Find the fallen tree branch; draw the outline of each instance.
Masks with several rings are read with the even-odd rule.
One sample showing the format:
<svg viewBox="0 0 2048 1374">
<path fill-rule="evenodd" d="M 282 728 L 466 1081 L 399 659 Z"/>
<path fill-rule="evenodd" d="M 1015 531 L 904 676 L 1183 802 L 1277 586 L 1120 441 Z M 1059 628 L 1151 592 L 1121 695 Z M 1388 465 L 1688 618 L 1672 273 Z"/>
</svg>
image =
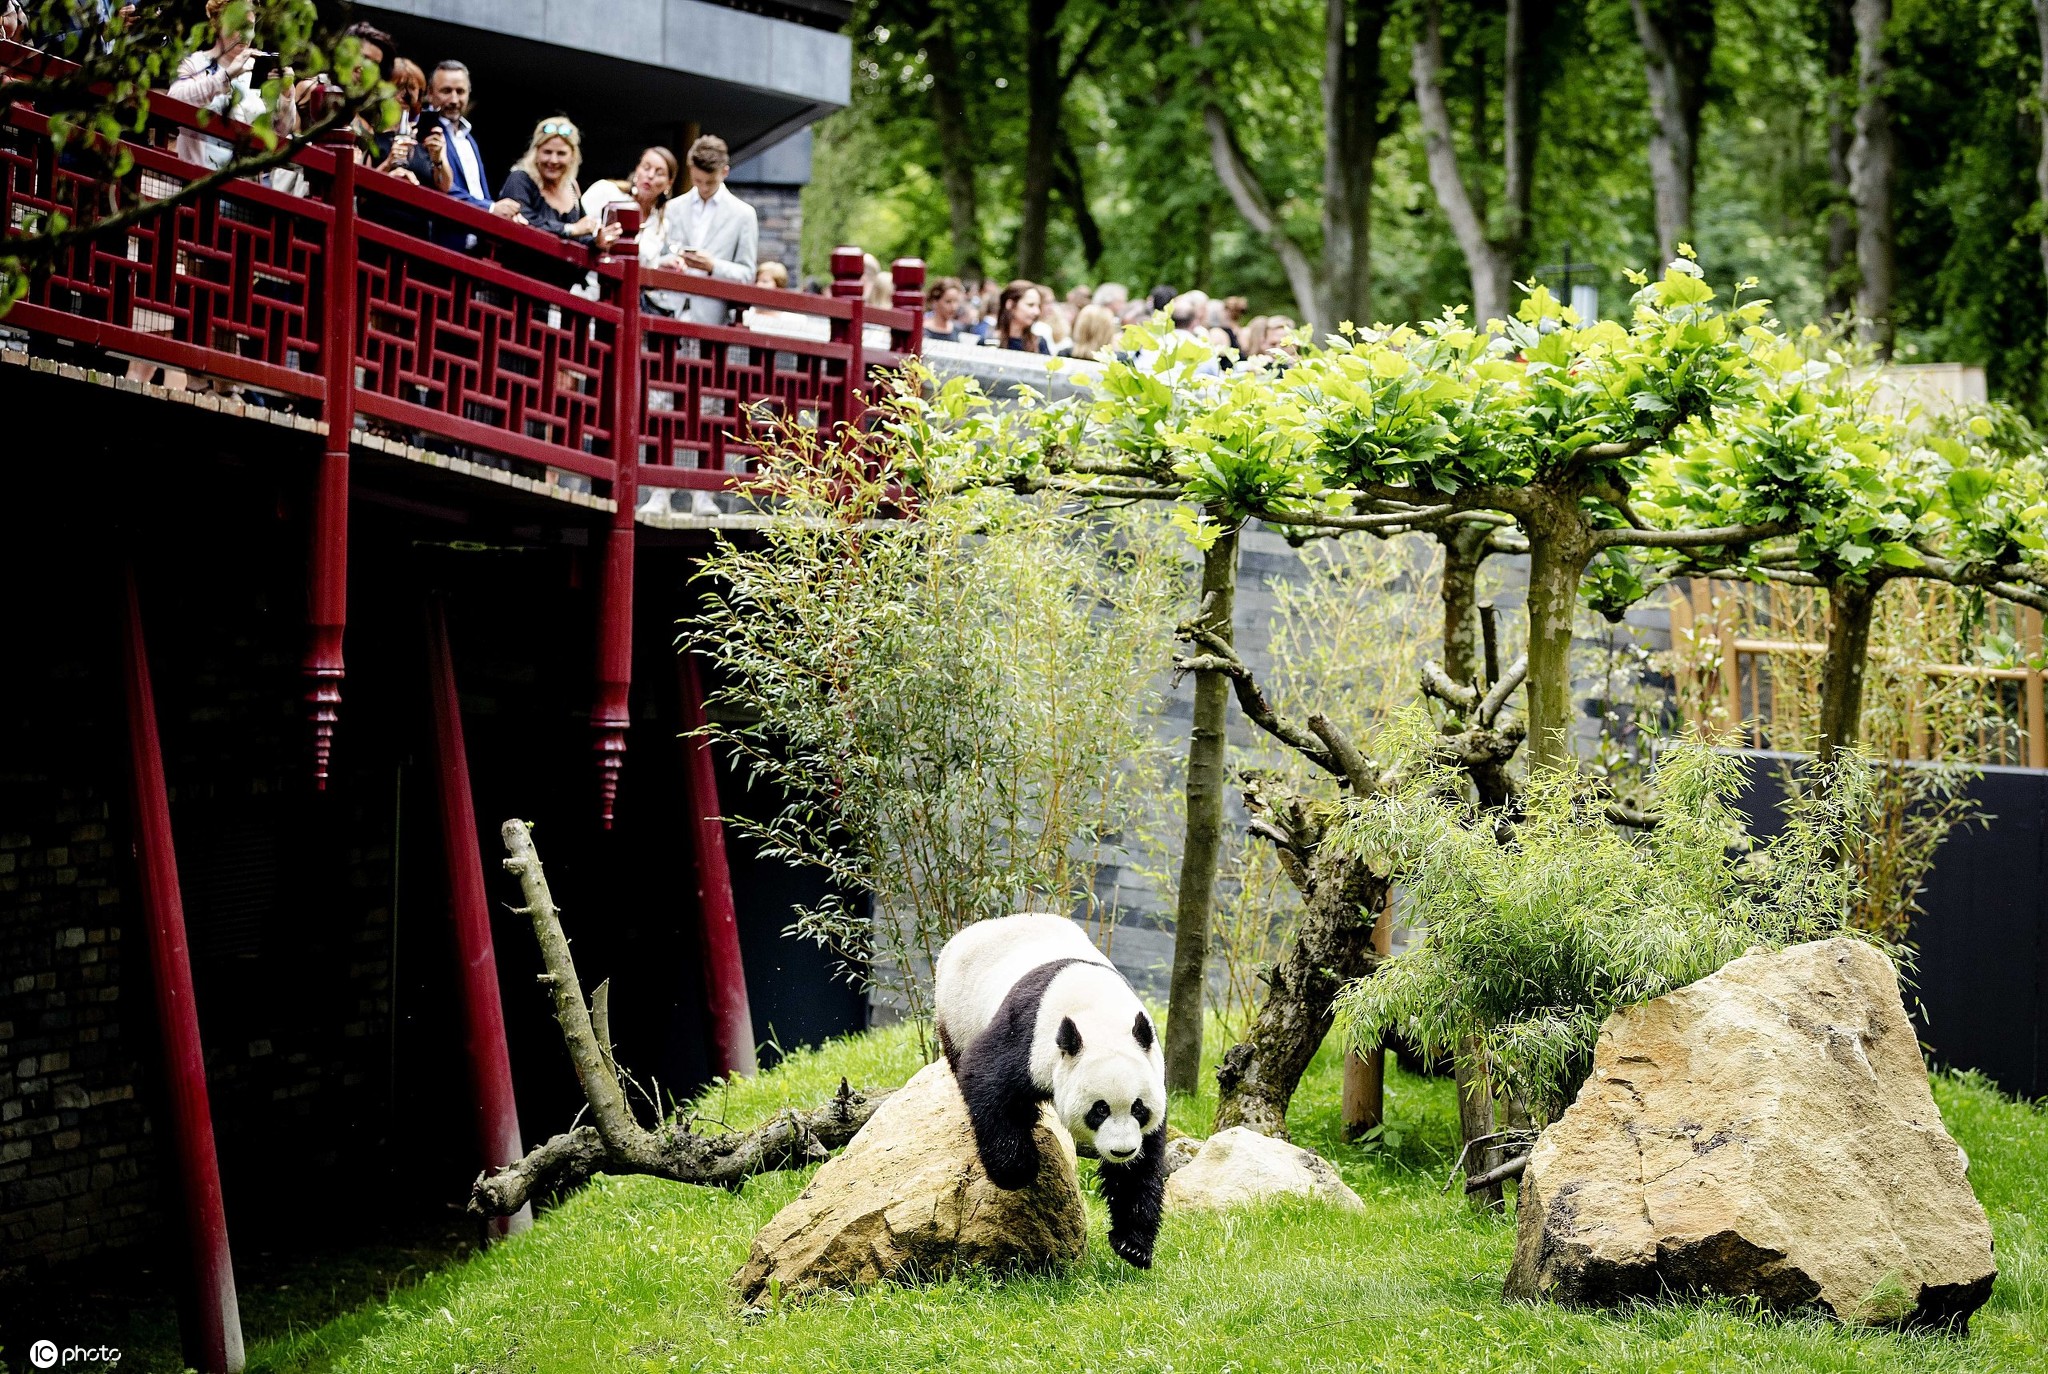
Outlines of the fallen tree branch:
<svg viewBox="0 0 2048 1374">
<path fill-rule="evenodd" d="M 480 1174 L 473 1184 L 467 1209 L 484 1218 L 515 1214 L 533 1196 L 573 1189 L 598 1172 L 650 1175 L 684 1183 L 733 1189 L 756 1174 L 808 1166 L 850 1141 L 889 1094 L 855 1092 L 843 1078 L 836 1096 L 822 1107 L 804 1111 L 789 1110 L 751 1130 L 697 1133 L 688 1121 L 667 1120 L 650 1132 L 635 1120 L 623 1092 L 609 1033 L 609 980 L 599 984 L 591 1005 L 586 1007 L 561 921 L 527 825 L 515 818 L 502 826 L 507 869 L 519 879 L 526 904 L 518 911 L 531 919 L 547 971 L 539 977 L 554 999 L 557 1020 L 595 1124 L 576 1126 L 551 1138 L 499 1172 Z"/>
<path fill-rule="evenodd" d="M 1485 1172 L 1468 1178 L 1465 1183 L 1465 1192 L 1469 1194 L 1519 1176 L 1526 1170 L 1531 1158 L 1529 1152 L 1524 1152 Z"/>
<path fill-rule="evenodd" d="M 610 1158 L 599 1131 L 586 1124 L 554 1137 L 496 1175 L 479 1175 L 473 1185 L 467 1210 L 482 1217 L 512 1215 L 534 1196 L 578 1187 L 596 1172 L 642 1173 L 683 1183 L 736 1190 L 749 1176 L 812 1165 L 848 1143 L 890 1094 L 853 1092 L 843 1079 L 838 1094 L 822 1108 L 786 1112 L 750 1131 L 700 1134 L 683 1125 L 664 1130 L 655 1168 L 626 1167 Z"/>
</svg>

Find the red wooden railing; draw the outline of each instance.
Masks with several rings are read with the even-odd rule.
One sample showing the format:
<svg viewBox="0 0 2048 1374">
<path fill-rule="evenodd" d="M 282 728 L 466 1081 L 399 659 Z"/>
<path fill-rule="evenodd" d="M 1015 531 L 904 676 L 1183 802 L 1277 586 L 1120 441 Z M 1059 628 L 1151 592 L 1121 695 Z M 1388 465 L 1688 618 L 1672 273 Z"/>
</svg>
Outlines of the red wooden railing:
<svg viewBox="0 0 2048 1374">
<path fill-rule="evenodd" d="M 3 319 L 5 326 L 258 389 L 320 414 L 328 430 L 313 485 L 308 647 L 304 667 L 315 730 L 315 785 L 325 786 L 344 673 L 349 443 L 357 424 L 374 422 L 429 444 L 477 449 L 555 480 L 581 480 L 617 502 L 606 551 L 593 727 L 600 764 L 602 820 L 609 826 L 629 721 L 634 516 L 640 485 L 718 490 L 745 484 L 762 426 L 780 420 L 829 429 L 858 426 L 879 372 L 922 350 L 922 262 L 898 260 L 891 307 L 863 304 L 859 249 L 834 251 L 832 295 L 823 297 L 642 268 L 631 248 L 604 255 L 354 164 L 346 139 L 294 155 L 313 193 L 301 197 L 239 180 L 63 252 Z M 58 155 L 42 113 L 9 103 L 0 115 L 0 233 L 34 233 L 55 213 L 86 224 L 122 205 L 163 199 L 205 173 L 144 138 L 130 145 L 134 170 L 110 185 L 95 160 Z M 784 316 L 781 331 L 700 324 L 642 312 L 642 289 L 674 290 Z M 148 124 L 157 144 L 186 129 L 245 143 L 248 129 L 155 95 Z M 7 74 L 60 65 L 23 46 L 0 42 L 0 100 Z M 870 345 L 869 329 L 887 330 L 887 346 Z"/>
</svg>

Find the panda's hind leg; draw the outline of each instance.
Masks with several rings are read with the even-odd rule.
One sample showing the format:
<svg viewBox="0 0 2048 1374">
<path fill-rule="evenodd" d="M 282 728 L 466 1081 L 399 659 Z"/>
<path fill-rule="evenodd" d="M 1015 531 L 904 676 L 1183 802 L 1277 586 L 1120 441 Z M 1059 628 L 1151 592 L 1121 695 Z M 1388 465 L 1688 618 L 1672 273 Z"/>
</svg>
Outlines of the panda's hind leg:
<svg viewBox="0 0 2048 1374">
<path fill-rule="evenodd" d="M 1125 1165 L 1105 1161 L 1099 1166 L 1098 1181 L 1110 1215 L 1109 1244 L 1118 1255 L 1137 1268 L 1150 1268 L 1163 1209 L 1163 1194 L 1166 1180 L 1165 1155 L 1166 1138 L 1164 1122 L 1145 1136 L 1139 1156 Z"/>
</svg>

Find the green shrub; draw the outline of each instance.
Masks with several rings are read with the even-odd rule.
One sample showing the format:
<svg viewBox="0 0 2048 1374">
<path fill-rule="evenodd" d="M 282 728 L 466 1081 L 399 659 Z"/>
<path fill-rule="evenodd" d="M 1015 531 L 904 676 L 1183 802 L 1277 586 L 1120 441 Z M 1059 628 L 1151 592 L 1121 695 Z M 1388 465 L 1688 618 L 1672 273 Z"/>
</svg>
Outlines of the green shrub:
<svg viewBox="0 0 2048 1374">
<path fill-rule="evenodd" d="M 1335 842 L 1353 845 L 1395 874 L 1419 942 L 1343 993 L 1339 1017 L 1354 1044 L 1368 1047 L 1396 1027 L 1432 1057 L 1479 1036 L 1502 1087 L 1540 1109 L 1559 1110 L 1585 1076 L 1597 1034 L 1610 1013 L 1705 977 L 1754 946 L 1770 948 L 1840 934 L 1857 885 L 1839 856 L 1872 813 L 1872 771 L 1866 760 L 1846 756 L 1791 799 L 1784 831 L 1769 842 L 1751 845 L 1732 803 L 1747 779 L 1743 760 L 1688 740 L 1663 753 L 1649 787 L 1658 824 L 1646 832 L 1621 830 L 1606 819 L 1603 799 L 1575 774 L 1538 771 L 1508 831 L 1473 816 L 1435 774 L 1421 770 L 1388 797 L 1357 805 Z"/>
</svg>

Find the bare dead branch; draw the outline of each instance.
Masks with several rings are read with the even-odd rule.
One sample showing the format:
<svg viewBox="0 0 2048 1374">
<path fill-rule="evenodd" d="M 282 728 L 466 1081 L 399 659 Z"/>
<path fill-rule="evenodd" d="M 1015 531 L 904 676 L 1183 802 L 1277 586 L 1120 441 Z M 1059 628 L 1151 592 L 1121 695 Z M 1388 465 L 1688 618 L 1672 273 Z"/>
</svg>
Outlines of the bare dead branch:
<svg viewBox="0 0 2048 1374">
<path fill-rule="evenodd" d="M 1464 1186 L 1465 1192 L 1469 1194 L 1520 1176 L 1526 1170 L 1531 1158 L 1529 1152 L 1524 1152 L 1483 1173 L 1467 1178 Z"/>
<path fill-rule="evenodd" d="M 1480 702 L 1476 713 L 1479 723 L 1485 726 L 1492 726 L 1509 697 L 1526 677 L 1528 666 L 1527 654 L 1525 653 L 1517 657 Z"/>
<path fill-rule="evenodd" d="M 529 917 L 547 969 L 546 983 L 553 997 L 557 1022 L 598 1130 L 611 1157 L 641 1165 L 641 1171 L 651 1171 L 658 1158 L 655 1138 L 635 1121 L 620 1084 L 599 1045 L 556 908 L 526 822 L 512 818 L 500 828 L 508 856 L 503 866 L 519 880 L 526 905 L 520 911 Z"/>
<path fill-rule="evenodd" d="M 736 1189 L 751 1176 L 814 1164 L 850 1141 L 890 1094 L 853 1092 L 842 1079 L 838 1095 L 821 1107 L 804 1111 L 787 1111 L 748 1132 L 699 1133 L 682 1126 L 668 1130 L 650 1167 L 634 1167 L 613 1157 L 596 1128 L 583 1125 L 551 1139 L 511 1166 L 494 1175 L 480 1175 L 472 1187 L 468 1209 L 481 1217 L 511 1215 L 535 1195 L 573 1188 L 597 1172 L 642 1173 L 692 1185 Z"/>
<path fill-rule="evenodd" d="M 1462 712 L 1471 712 L 1479 702 L 1479 694 L 1474 687 L 1460 683 L 1449 677 L 1444 668 L 1432 659 L 1425 659 L 1421 671 L 1423 692 Z"/>
</svg>

